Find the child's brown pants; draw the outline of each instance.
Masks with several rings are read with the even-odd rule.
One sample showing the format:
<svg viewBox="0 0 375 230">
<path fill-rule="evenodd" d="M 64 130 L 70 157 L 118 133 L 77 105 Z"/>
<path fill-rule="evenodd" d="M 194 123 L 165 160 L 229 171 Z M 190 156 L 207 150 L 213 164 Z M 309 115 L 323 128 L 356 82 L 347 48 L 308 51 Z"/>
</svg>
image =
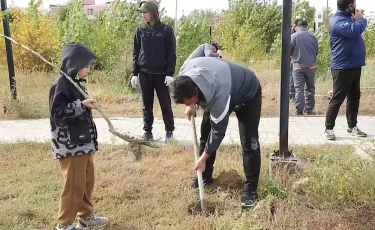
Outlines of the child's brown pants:
<svg viewBox="0 0 375 230">
<path fill-rule="evenodd" d="M 64 181 L 63 190 L 60 197 L 58 223 L 61 225 L 72 225 L 74 222 L 77 215 L 81 218 L 88 218 L 93 212 L 93 206 L 91 202 L 91 197 L 93 190 L 95 177 L 94 176 L 93 153 L 70 157 L 59 160 Z"/>
</svg>

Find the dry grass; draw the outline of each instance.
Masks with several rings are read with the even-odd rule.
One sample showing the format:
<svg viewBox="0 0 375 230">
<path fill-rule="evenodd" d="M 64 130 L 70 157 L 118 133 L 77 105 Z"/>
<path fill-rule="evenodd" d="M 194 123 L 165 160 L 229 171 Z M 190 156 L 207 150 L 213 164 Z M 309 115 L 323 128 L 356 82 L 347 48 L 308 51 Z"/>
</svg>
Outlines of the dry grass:
<svg viewBox="0 0 375 230">
<path fill-rule="evenodd" d="M 56 76 L 55 74 L 36 73 L 25 75 L 18 71 L 16 78 L 20 103 L 10 102 L 8 72 L 4 69 L 0 71 L 0 104 L 7 104 L 9 109 L 7 116 L 0 112 L 0 119 L 35 118 L 41 118 L 48 117 L 48 94 L 49 88 Z M 139 90 L 133 93 L 130 92 L 122 85 L 130 83 L 113 78 L 106 77 L 103 73 L 97 71 L 90 77 L 88 86 L 91 96 L 99 102 L 109 116 L 115 116 L 138 117 L 142 116 L 142 105 Z M 263 99 L 262 116 L 274 116 L 279 115 L 280 87 L 280 70 L 274 69 L 274 62 L 270 61 L 253 64 L 249 64 L 249 68 L 255 71 L 261 82 L 263 89 Z M 374 110 L 372 104 L 375 100 L 375 80 L 372 76 L 375 69 L 375 60 L 369 60 L 368 65 L 364 68 L 362 78 L 362 96 L 360 110 L 360 114 L 374 114 Z M 331 76 L 328 74 L 318 79 L 316 86 L 317 93 L 316 102 L 316 112 L 321 115 L 325 113 L 329 100 L 326 93 L 331 89 L 332 85 Z M 178 105 L 173 105 L 173 109 L 175 117 L 184 117 L 184 106 Z M 161 117 L 161 111 L 155 94 L 154 112 L 155 116 Z M 294 106 L 290 104 L 290 114 L 293 115 L 295 110 Z M 340 113 L 345 115 L 345 104 L 341 109 Z M 101 116 L 98 112 L 94 116 Z M 323 81 L 323 78 L 328 80 Z"/>
<path fill-rule="evenodd" d="M 174 144 L 155 150 L 149 150 L 141 161 L 135 161 L 134 156 L 121 146 L 102 146 L 100 152 L 95 156 L 96 172 L 96 183 L 93 200 L 98 213 L 108 216 L 111 220 L 111 225 L 107 228 L 113 230 L 138 229 L 144 230 L 153 229 L 208 229 L 267 229 L 274 230 L 297 229 L 362 229 L 374 229 L 375 197 L 375 167 L 373 163 L 363 162 L 352 154 L 353 148 L 337 146 L 298 147 L 294 149 L 305 162 L 301 170 L 295 174 L 287 176 L 278 172 L 272 181 L 268 176 L 268 157 L 274 146 L 263 146 L 262 151 L 263 158 L 259 194 L 264 201 L 254 210 L 242 211 L 239 206 L 240 191 L 207 190 L 208 201 L 217 206 L 217 214 L 205 218 L 188 214 L 188 206 L 198 200 L 198 193 L 190 188 L 190 181 L 194 176 L 192 147 Z M 52 157 L 49 144 L 20 143 L 0 145 L 0 180 L 3 184 L 0 188 L 0 229 L 52 229 L 55 224 L 59 194 L 61 190 L 61 179 L 58 164 Z M 239 146 L 227 146 L 220 149 L 214 175 L 226 170 L 235 169 L 243 179 L 242 160 Z M 294 192 L 290 189 L 295 181 L 307 177 L 311 182 Z"/>
</svg>

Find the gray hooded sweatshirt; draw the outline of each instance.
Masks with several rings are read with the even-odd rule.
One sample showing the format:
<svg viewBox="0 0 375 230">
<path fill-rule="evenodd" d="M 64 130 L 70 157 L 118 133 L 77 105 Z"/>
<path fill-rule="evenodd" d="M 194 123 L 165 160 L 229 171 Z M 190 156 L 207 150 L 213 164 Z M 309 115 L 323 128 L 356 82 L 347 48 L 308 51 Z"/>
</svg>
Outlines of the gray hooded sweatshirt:
<svg viewBox="0 0 375 230">
<path fill-rule="evenodd" d="M 226 60 L 207 57 L 199 57 L 189 60 L 187 60 L 181 68 L 179 75 L 189 76 L 192 79 L 199 89 L 202 95 L 200 98 L 199 105 L 206 111 L 210 112 L 211 127 L 211 131 L 206 145 L 205 152 L 211 154 L 217 150 L 224 138 L 228 123 L 230 113 L 238 108 L 242 105 L 252 100 L 260 88 L 260 84 L 258 79 L 252 71 L 242 66 Z"/>
<path fill-rule="evenodd" d="M 199 57 L 218 57 L 221 55 L 217 53 L 213 53 L 212 49 L 215 47 L 210 44 L 206 43 L 204 44 L 202 44 L 195 49 L 186 60 L 185 62 L 191 59 L 193 59 Z"/>
</svg>

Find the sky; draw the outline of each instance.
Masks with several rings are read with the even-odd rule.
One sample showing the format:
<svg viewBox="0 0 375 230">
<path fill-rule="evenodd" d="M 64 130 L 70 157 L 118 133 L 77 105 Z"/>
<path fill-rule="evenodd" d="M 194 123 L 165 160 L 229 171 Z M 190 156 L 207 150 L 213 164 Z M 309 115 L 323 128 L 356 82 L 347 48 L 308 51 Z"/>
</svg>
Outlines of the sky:
<svg viewBox="0 0 375 230">
<path fill-rule="evenodd" d="M 228 8 L 228 0 L 177 0 L 178 4 L 177 17 L 181 17 L 183 14 L 187 14 L 195 9 L 206 9 L 219 10 Z M 365 9 L 365 14 L 371 12 L 375 12 L 375 0 L 357 0 L 357 8 Z M 175 17 L 176 0 L 161 0 L 161 6 L 165 8 L 167 12 L 167 14 L 173 18 Z M 321 10 L 322 8 L 326 6 L 327 0 L 308 0 L 311 6 L 314 6 L 317 10 Z M 7 0 L 8 5 L 14 5 L 22 7 L 27 7 L 29 0 Z M 67 0 L 43 0 L 43 6 L 47 9 L 50 4 L 62 4 L 67 2 Z M 335 12 L 337 8 L 336 5 L 337 0 L 329 0 L 329 5 Z M 96 4 L 102 4 L 110 0 L 96 0 Z M 277 0 L 278 4 L 282 4 L 282 0 Z"/>
</svg>

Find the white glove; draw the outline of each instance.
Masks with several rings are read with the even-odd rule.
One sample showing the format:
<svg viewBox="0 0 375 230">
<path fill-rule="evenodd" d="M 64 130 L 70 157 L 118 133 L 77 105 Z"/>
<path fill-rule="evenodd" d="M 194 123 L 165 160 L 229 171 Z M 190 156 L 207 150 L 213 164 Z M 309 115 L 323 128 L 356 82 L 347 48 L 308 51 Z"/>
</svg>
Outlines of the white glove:
<svg viewBox="0 0 375 230">
<path fill-rule="evenodd" d="M 138 80 L 138 77 L 137 76 L 133 76 L 131 79 L 131 84 L 133 88 L 136 88 Z"/>
<path fill-rule="evenodd" d="M 223 53 L 222 50 L 218 50 L 217 52 L 219 55 L 221 57 Z"/>
<path fill-rule="evenodd" d="M 165 83 L 168 88 L 173 82 L 174 80 L 174 78 L 170 76 L 166 76 L 165 80 L 164 84 Z"/>
</svg>

